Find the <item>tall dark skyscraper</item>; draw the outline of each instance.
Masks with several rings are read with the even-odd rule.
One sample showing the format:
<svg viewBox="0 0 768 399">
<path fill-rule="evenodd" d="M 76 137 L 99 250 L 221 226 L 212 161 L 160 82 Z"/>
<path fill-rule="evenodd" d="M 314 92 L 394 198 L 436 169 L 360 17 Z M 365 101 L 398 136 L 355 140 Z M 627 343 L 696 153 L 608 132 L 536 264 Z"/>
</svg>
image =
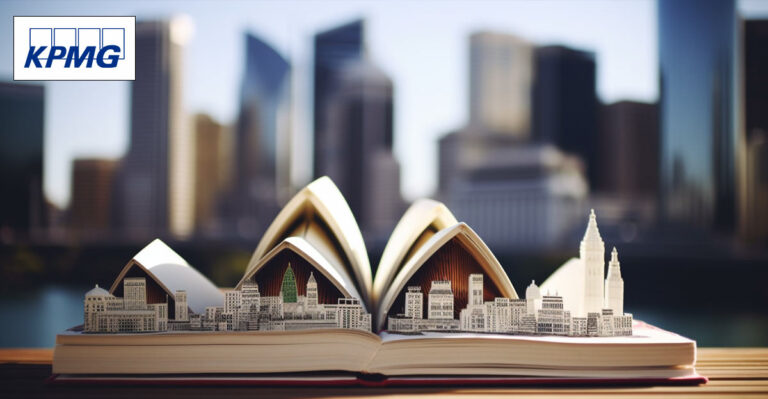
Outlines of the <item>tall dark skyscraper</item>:
<svg viewBox="0 0 768 399">
<path fill-rule="evenodd" d="M 241 89 L 240 107 L 236 130 L 235 158 L 235 180 L 233 204 L 237 230 L 241 236 L 252 236 L 261 234 L 279 209 L 279 199 L 288 197 L 290 188 L 290 93 L 290 63 L 272 47 L 262 40 L 251 34 L 246 34 L 246 64 Z"/>
<path fill-rule="evenodd" d="M 632 101 L 621 101 L 603 106 L 600 113 L 601 127 L 599 131 L 598 145 L 597 149 L 599 154 L 598 172 L 599 180 L 592 186 L 599 192 L 616 195 L 626 199 L 645 198 L 651 201 L 656 200 L 658 185 L 659 140 L 658 133 L 658 105 Z"/>
<path fill-rule="evenodd" d="M 363 60 L 365 56 L 364 33 L 364 21 L 357 20 L 319 34 L 315 36 L 314 71 L 314 161 L 313 173 L 316 178 L 326 174 L 327 161 L 329 156 L 326 137 L 328 133 L 327 122 L 327 109 L 329 100 L 339 89 L 342 70 L 346 64 Z"/>
<path fill-rule="evenodd" d="M 132 84 L 130 145 L 118 177 L 117 216 L 118 222 L 124 233 L 134 238 L 141 239 L 159 234 L 169 234 L 180 238 L 192 232 L 194 206 L 193 183 L 194 176 L 193 159 L 194 142 L 190 132 L 185 125 L 185 118 L 182 107 L 182 51 L 188 28 L 184 19 L 139 22 L 136 26 L 136 79 Z"/>
<path fill-rule="evenodd" d="M 660 170 L 660 215 L 665 222 L 731 232 L 735 225 L 736 159 L 738 132 L 737 100 L 739 91 L 737 73 L 737 19 L 735 1 L 712 1 L 683 0 L 658 3 L 658 29 L 660 72 L 661 163 Z"/>
<path fill-rule="evenodd" d="M 535 54 L 536 71 L 533 93 L 533 130 L 535 140 L 554 144 L 564 151 L 580 156 L 586 164 L 588 182 L 593 186 L 598 179 L 597 158 L 598 103 L 596 93 L 596 65 L 593 53 L 560 46 L 544 46 L 536 49 Z"/>
<path fill-rule="evenodd" d="M 44 98 L 44 87 L 39 85 L 0 83 L 0 241 L 26 238 L 31 230 L 45 226 L 46 206 L 43 191 Z"/>
<path fill-rule="evenodd" d="M 393 86 L 391 80 L 380 70 L 367 61 L 354 64 L 347 64 L 341 71 L 338 90 L 328 99 L 326 113 L 325 154 L 329 157 L 324 161 L 323 173 L 332 178 L 344 195 L 353 213 L 364 231 L 373 233 L 390 232 L 402 210 L 402 202 L 399 189 L 399 166 L 392 154 L 393 136 Z"/>
<path fill-rule="evenodd" d="M 761 20 L 748 20 L 744 22 L 744 85 L 746 145 L 745 188 L 741 205 L 741 233 L 750 242 L 764 245 L 768 244 L 768 53 L 768 19 Z"/>
</svg>

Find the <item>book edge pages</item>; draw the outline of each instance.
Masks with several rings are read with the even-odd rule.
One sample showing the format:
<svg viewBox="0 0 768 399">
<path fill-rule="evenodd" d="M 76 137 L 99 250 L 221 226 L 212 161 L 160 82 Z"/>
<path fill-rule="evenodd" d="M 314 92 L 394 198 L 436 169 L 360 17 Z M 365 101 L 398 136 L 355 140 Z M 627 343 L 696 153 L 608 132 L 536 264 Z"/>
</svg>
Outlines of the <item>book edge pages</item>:
<svg viewBox="0 0 768 399">
<path fill-rule="evenodd" d="M 81 358 L 76 359 L 78 364 L 86 358 L 88 351 L 122 347 L 128 353 L 138 353 L 142 350 L 154 353 L 165 347 L 187 355 L 199 348 L 213 348 L 216 354 L 219 349 L 241 353 L 236 348 L 255 350 L 268 347 L 280 347 L 288 345 L 307 345 L 311 347 L 334 347 L 334 353 L 344 350 L 353 342 L 358 341 L 354 349 L 359 355 L 363 347 L 370 347 L 370 357 L 362 356 L 353 362 L 359 365 L 354 371 L 392 375 L 421 374 L 428 368 L 432 368 L 434 374 L 454 374 L 462 365 L 455 362 L 444 362 L 449 366 L 441 367 L 436 364 L 411 364 L 403 366 L 381 364 L 377 367 L 376 359 L 386 345 L 390 345 L 388 337 L 363 331 L 341 329 L 256 332 L 217 332 L 195 333 L 184 332 L 145 334 L 103 334 L 91 335 L 75 333 L 57 335 L 56 346 L 54 350 L 54 372 L 83 374 L 67 364 L 66 358 L 72 356 L 71 351 L 82 351 Z M 675 368 L 693 367 L 695 363 L 695 341 L 638 321 L 642 330 L 646 330 L 657 342 L 645 342 L 613 344 L 609 342 L 590 342 L 588 337 L 573 343 L 574 338 L 510 336 L 504 336 L 503 339 L 534 351 L 536 347 L 545 348 L 550 352 L 566 347 L 592 352 L 599 348 L 621 350 L 617 346 L 646 353 L 650 345 L 667 353 L 672 351 L 687 352 L 691 363 L 679 364 Z M 501 368 L 508 371 L 504 372 L 493 366 L 490 374 L 508 374 L 510 368 L 515 367 L 530 370 L 571 370 L 571 366 L 559 367 L 554 363 L 548 367 L 534 365 L 526 366 L 522 363 L 517 366 L 510 364 Z M 447 339 L 445 348 L 455 345 L 457 340 L 468 339 L 476 343 L 494 336 L 481 334 L 466 334 L 465 338 Z M 477 366 L 469 367 L 465 361 L 463 374 L 475 374 Z M 169 374 L 180 372 L 178 368 L 169 368 L 165 371 L 159 369 L 154 372 Z M 282 371 L 320 371 L 283 366 Z M 651 367 L 635 366 L 625 368 L 635 373 L 644 368 L 650 371 Z M 241 365 L 237 370 L 245 372 L 256 372 Z M 612 339 L 629 342 L 630 337 Z M 589 368 L 593 372 L 600 368 L 599 364 Z M 89 372 L 101 373 L 108 370 L 90 370 Z M 425 338 L 429 341 L 444 338 Z M 400 348 L 412 353 L 409 348 Z M 584 345 L 598 348 L 585 348 Z M 555 340 L 567 342 L 548 342 Z M 140 369 L 133 368 L 133 373 Z M 110 369 L 114 372 L 120 369 Z"/>
<path fill-rule="evenodd" d="M 131 335 L 127 345 L 123 335 L 104 335 L 64 334 L 58 336 L 53 356 L 53 373 L 90 374 L 168 374 L 191 373 L 253 373 L 340 370 L 360 372 L 377 352 L 381 342 L 380 337 L 370 332 L 342 329 L 328 329 L 284 332 L 254 332 L 143 334 L 139 336 Z M 293 347 L 295 352 L 271 352 L 272 348 L 284 349 Z"/>
</svg>

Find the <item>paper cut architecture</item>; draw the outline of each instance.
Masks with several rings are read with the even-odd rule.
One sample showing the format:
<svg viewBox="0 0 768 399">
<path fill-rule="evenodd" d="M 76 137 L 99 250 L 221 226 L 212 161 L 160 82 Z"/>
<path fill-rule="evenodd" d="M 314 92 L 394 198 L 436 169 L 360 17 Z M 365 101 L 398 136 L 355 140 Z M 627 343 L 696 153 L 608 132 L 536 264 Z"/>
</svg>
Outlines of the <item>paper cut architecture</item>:
<svg viewBox="0 0 768 399">
<path fill-rule="evenodd" d="M 126 265 L 109 291 L 96 287 L 85 294 L 83 331 L 87 333 L 135 333 L 177 331 L 258 331 L 339 328 L 372 331 L 372 318 L 364 303 L 346 289 L 327 294 L 343 285 L 325 289 L 329 270 L 322 257 L 314 256 L 321 268 L 309 269 L 303 264 L 313 252 L 301 241 L 292 236 L 264 254 L 235 289 L 221 292 L 159 240 L 155 240 Z M 438 266 L 451 261 L 456 268 L 445 269 L 452 278 L 423 279 L 420 286 L 412 280 L 401 280 L 402 314 L 383 314 L 378 329 L 386 322 L 389 332 L 408 333 L 438 331 L 575 336 L 632 336 L 632 315 L 623 313 L 623 284 L 617 250 L 613 248 L 606 278 L 604 271 L 605 246 L 598 229 L 593 210 L 580 248 L 580 260 L 584 275 L 583 294 L 569 296 L 568 301 L 580 301 L 580 307 L 565 307 L 563 296 L 549 292 L 543 295 L 534 281 L 527 287 L 524 299 L 518 297 L 498 262 L 471 229 L 461 222 L 448 227 L 428 240 L 435 243 L 435 250 L 453 251 L 468 242 L 495 265 L 495 269 L 472 269 L 468 259 L 457 263 L 455 254 L 464 252 L 442 252 Z M 506 279 L 509 290 L 495 290 L 493 285 L 483 287 L 486 276 Z M 163 275 L 185 275 L 190 288 L 175 284 Z M 283 253 L 296 255 L 300 261 L 292 266 Z M 428 261 L 432 256 L 424 249 L 416 254 Z M 257 276 L 262 269 L 269 277 L 258 281 Z M 273 293 L 263 296 L 258 283 L 265 284 L 264 293 Z M 193 292 L 205 299 L 194 298 Z"/>
<path fill-rule="evenodd" d="M 388 317 L 388 332 L 415 333 L 426 331 L 447 331 L 574 336 L 632 336 L 632 315 L 623 313 L 623 293 L 624 285 L 621 275 L 617 249 L 613 248 L 607 278 L 604 279 L 604 243 L 600 237 L 595 214 L 591 211 L 587 229 L 580 247 L 580 259 L 584 266 L 585 280 L 582 314 L 573 314 L 564 308 L 564 298 L 555 293 L 541 294 L 539 287 L 533 282 L 527 287 L 525 299 L 514 299 L 498 297 L 491 301 L 483 301 L 483 273 L 469 274 L 467 289 L 467 307 L 461 309 L 459 319 L 453 317 L 454 296 L 450 281 L 432 281 L 430 290 L 427 296 L 427 318 L 423 317 L 424 296 L 419 286 L 408 286 L 405 294 L 405 306 L 404 313 Z"/>
<path fill-rule="evenodd" d="M 88 332 L 146 332 L 163 331 L 167 329 L 168 315 L 168 303 L 147 304 L 147 291 L 146 278 L 134 277 L 123 279 L 123 291 L 125 296 L 121 298 L 111 294 L 97 285 L 86 293 L 84 304 L 84 330 Z"/>
<path fill-rule="evenodd" d="M 168 303 L 147 304 L 146 279 L 142 277 L 123 278 L 125 297 L 119 298 L 96 286 L 85 295 L 84 331 L 98 333 L 184 331 L 296 330 L 322 328 L 347 328 L 371 331 L 371 315 L 365 311 L 359 300 L 355 298 L 338 298 L 336 304 L 318 304 L 318 287 L 313 272 L 309 277 L 306 286 L 306 295 L 298 295 L 294 273 L 289 263 L 283 276 L 281 290 L 278 296 L 261 296 L 258 284 L 248 279 L 240 289 L 226 291 L 223 306 L 207 306 L 204 313 L 192 313 L 187 306 L 187 292 L 175 291 L 175 318 L 168 320 Z"/>
</svg>

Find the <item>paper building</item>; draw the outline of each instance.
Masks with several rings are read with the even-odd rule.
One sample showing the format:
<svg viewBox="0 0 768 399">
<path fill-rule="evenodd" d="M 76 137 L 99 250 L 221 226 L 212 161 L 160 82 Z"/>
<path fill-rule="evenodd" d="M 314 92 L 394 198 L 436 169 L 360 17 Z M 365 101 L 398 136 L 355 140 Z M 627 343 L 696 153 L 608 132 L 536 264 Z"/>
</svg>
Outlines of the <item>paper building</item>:
<svg viewBox="0 0 768 399">
<path fill-rule="evenodd" d="M 449 303 L 448 293 L 452 298 L 451 281 L 432 281 L 427 302 L 428 316 L 425 320 L 415 307 L 424 304 L 420 287 L 409 286 L 405 295 L 405 312 L 387 317 L 387 327 L 390 332 L 410 333 L 453 330 L 472 332 L 574 336 L 613 336 L 632 335 L 632 315 L 623 313 L 623 281 L 621 277 L 617 250 L 613 248 L 609 265 L 608 277 L 604 278 L 604 244 L 600 236 L 595 215 L 592 210 L 585 235 L 580 247 L 580 260 L 583 264 L 584 282 L 582 314 L 573 314 L 564 307 L 564 298 L 556 292 L 542 295 L 539 287 L 533 282 L 527 287 L 525 299 L 498 297 L 486 301 L 484 290 L 484 273 L 473 273 L 468 276 L 466 288 L 466 307 L 460 310 L 458 320 L 447 316 L 453 313 L 455 298 Z"/>
</svg>

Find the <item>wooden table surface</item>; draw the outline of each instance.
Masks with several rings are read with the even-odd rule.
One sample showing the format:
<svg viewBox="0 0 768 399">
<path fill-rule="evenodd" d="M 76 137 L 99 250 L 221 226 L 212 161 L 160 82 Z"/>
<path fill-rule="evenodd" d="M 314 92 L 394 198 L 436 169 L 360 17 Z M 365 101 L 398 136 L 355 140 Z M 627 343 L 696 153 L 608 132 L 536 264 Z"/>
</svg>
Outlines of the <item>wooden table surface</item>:
<svg viewBox="0 0 768 399">
<path fill-rule="evenodd" d="M 512 394 L 518 397 L 630 397 L 635 398 L 675 396 L 680 397 L 755 397 L 768 398 L 768 348 L 699 348 L 697 370 L 711 380 L 705 385 L 690 387 L 633 387 L 571 388 L 463 388 L 459 387 L 419 388 L 268 388 L 238 387 L 102 387 L 84 386 L 72 387 L 44 385 L 44 379 L 49 376 L 52 353 L 51 349 L 0 349 L 0 398 L 21 397 L 27 398 L 42 397 L 75 397 L 81 399 L 111 397 L 162 397 L 166 398 L 233 397 L 259 398 L 264 397 L 307 397 L 318 398 L 367 396 L 372 397 L 435 396 L 468 398 L 477 397 L 507 397 Z"/>
</svg>

